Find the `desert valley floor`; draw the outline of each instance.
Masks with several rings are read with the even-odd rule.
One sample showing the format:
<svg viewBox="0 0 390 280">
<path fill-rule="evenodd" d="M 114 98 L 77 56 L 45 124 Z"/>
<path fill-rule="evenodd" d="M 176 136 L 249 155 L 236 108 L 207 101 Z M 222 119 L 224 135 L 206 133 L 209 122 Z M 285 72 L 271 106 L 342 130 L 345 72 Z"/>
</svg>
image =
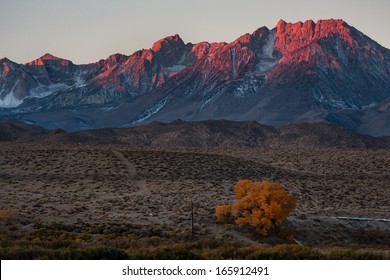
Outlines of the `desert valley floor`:
<svg viewBox="0 0 390 280">
<path fill-rule="evenodd" d="M 248 232 L 235 227 L 218 224 L 215 220 L 215 206 L 234 202 L 233 188 L 238 179 L 268 180 L 280 183 L 298 200 L 298 207 L 283 224 L 292 230 L 291 239 L 300 244 L 321 246 L 333 245 L 337 246 L 363 244 L 384 250 L 389 258 L 390 234 L 390 150 L 341 149 L 329 148 L 307 149 L 300 147 L 248 148 L 142 148 L 124 145 L 118 145 L 2 142 L 0 146 L 0 185 L 1 209 L 13 209 L 14 215 L 12 222 L 15 234 L 25 234 L 36 229 L 38 225 L 62 225 L 80 229 L 85 225 L 96 225 L 108 231 L 116 226 L 157 232 L 156 235 L 169 239 L 191 234 L 191 200 L 193 205 L 196 235 L 248 243 L 265 242 Z M 3 233 L 7 226 L 2 222 L 1 226 Z"/>
</svg>

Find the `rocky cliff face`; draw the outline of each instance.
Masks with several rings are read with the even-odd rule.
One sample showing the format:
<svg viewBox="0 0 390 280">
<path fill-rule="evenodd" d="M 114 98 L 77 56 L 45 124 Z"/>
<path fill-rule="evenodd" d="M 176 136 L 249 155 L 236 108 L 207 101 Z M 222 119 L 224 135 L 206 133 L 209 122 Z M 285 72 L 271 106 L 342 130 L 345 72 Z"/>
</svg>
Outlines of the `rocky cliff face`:
<svg viewBox="0 0 390 280">
<path fill-rule="evenodd" d="M 154 91 L 155 95 L 161 96 L 159 102 L 154 101 L 139 117 L 132 120 L 130 125 L 150 119 L 170 121 L 172 110 L 176 118 L 195 120 L 219 118 L 238 120 L 257 120 L 264 123 L 273 124 L 301 121 L 330 120 L 338 110 L 353 110 L 352 116 L 342 119 L 337 115 L 335 122 L 352 127 L 359 125 L 359 121 L 355 121 L 355 112 L 378 105 L 390 95 L 389 51 L 341 20 L 328 20 L 328 21 L 288 23 L 281 20 L 273 30 L 263 27 L 250 34 L 246 34 L 229 44 L 224 43 L 214 44 L 203 43 L 193 46 L 198 59 L 186 69 Z M 200 47 L 202 52 L 196 52 Z"/>
<path fill-rule="evenodd" d="M 91 123 L 90 128 L 108 125 L 95 116 L 97 112 L 114 119 L 109 125 L 128 126 L 153 120 L 169 121 L 179 118 L 190 120 L 212 119 L 255 120 L 270 124 L 309 121 L 329 121 L 353 128 L 363 127 L 368 118 L 380 118 L 387 114 L 386 110 L 375 110 L 383 105 L 390 97 L 390 52 L 342 20 L 325 20 L 290 23 L 280 20 L 272 30 L 262 27 L 249 34 L 244 34 L 231 43 L 211 43 L 185 44 L 178 35 L 167 37 L 155 42 L 151 49 L 137 51 L 129 56 L 116 54 L 98 62 L 85 65 L 75 65 L 70 61 L 57 58 L 49 54 L 24 65 L 14 63 L 5 58 L 0 61 L 0 107 L 17 107 L 17 111 L 28 112 L 30 120 L 34 121 L 34 114 L 48 111 L 71 110 L 83 116 L 83 120 Z M 11 110 L 5 110 L 7 115 L 12 114 Z"/>
<path fill-rule="evenodd" d="M 5 58 L 0 61 L 0 71 L 2 70 L 0 78 L 0 88 L 1 92 L 0 101 L 0 107 L 16 107 L 20 105 L 25 101 L 31 99 L 40 99 L 56 93 L 62 93 L 76 90 L 81 87 L 85 86 L 85 83 L 97 74 L 99 70 L 98 63 L 85 65 L 74 65 L 71 61 L 59 58 L 49 54 L 45 54 L 44 56 L 23 65 L 17 64 Z"/>
<path fill-rule="evenodd" d="M 15 63 L 6 58 L 0 59 L 0 74 L 1 72 L 0 81 L 0 107 L 15 107 L 19 106 L 24 98 L 28 96 L 31 91 L 38 86 L 37 81 L 30 74 L 26 72 L 25 68 L 21 65 Z"/>
<path fill-rule="evenodd" d="M 111 55 L 106 59 L 98 62 L 85 65 L 75 65 L 70 61 L 47 54 L 35 60 L 23 65 L 17 64 L 5 58 L 0 61 L 0 70 L 3 70 L 1 76 L 2 95 L 0 97 L 0 107 L 16 107 L 26 101 L 33 111 L 36 107 L 49 109 L 90 104 L 102 104 L 132 97 L 149 92 L 161 84 L 194 61 L 196 57 L 191 51 L 192 44 L 185 45 L 180 36 L 174 35 L 157 41 L 151 49 L 138 51 L 129 56 L 118 54 Z M 47 99 L 30 101 L 30 99 L 46 97 L 50 95 Z"/>
<path fill-rule="evenodd" d="M 275 48 L 281 53 L 282 57 L 270 76 L 273 81 L 291 87 L 296 85 L 297 80 L 304 79 L 303 89 L 311 94 L 317 102 L 335 108 L 362 109 L 376 104 L 388 96 L 390 91 L 389 82 L 390 52 L 357 30 L 341 20 L 332 20 L 324 21 L 320 20 L 316 24 L 311 21 L 301 22 L 293 24 L 280 21 L 276 28 L 276 37 Z"/>
</svg>

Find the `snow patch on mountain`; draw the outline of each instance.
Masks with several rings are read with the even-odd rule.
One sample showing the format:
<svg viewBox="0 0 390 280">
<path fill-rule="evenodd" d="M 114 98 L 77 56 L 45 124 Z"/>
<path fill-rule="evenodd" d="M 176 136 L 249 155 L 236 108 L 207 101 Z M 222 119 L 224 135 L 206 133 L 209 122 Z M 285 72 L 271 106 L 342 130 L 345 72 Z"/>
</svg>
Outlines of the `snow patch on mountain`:
<svg viewBox="0 0 390 280">
<path fill-rule="evenodd" d="M 8 94 L 6 94 L 2 99 L 1 96 L 3 94 L 4 90 L 1 91 L 0 96 L 0 107 L 7 108 L 13 108 L 18 107 L 22 102 L 23 104 L 23 100 L 20 100 L 14 96 L 14 91 L 20 80 L 20 77 L 19 77 L 14 84 L 12 88 Z"/>
<path fill-rule="evenodd" d="M 57 83 L 46 86 L 38 82 L 39 86 L 38 87 L 31 90 L 29 94 L 29 97 L 42 98 L 46 97 L 54 93 L 59 91 L 63 91 L 68 89 L 70 88 L 72 88 L 64 83 Z"/>
<path fill-rule="evenodd" d="M 235 50 L 232 48 L 230 49 L 231 61 L 231 79 L 234 79 L 235 77 L 235 68 L 236 54 Z"/>
<path fill-rule="evenodd" d="M 22 101 L 24 100 L 20 100 L 15 97 L 13 93 L 13 91 L 9 92 L 4 98 L 0 98 L 0 107 L 5 108 L 13 108 L 17 107 L 24 102 Z M 0 94 L 0 97 L 3 92 L 3 90 Z"/>
<path fill-rule="evenodd" d="M 276 66 L 278 62 L 278 61 L 274 56 L 273 54 L 275 50 L 275 43 L 276 37 L 275 32 L 271 32 L 268 37 L 266 44 L 263 47 L 260 54 L 258 56 L 258 62 L 256 66 L 256 70 L 260 72 L 266 72 L 270 70 Z"/>
<path fill-rule="evenodd" d="M 363 106 L 362 105 L 362 109 L 368 109 L 376 106 L 379 104 L 377 102 L 373 102 L 367 105 Z"/>
<path fill-rule="evenodd" d="M 152 107 L 147 108 L 144 112 L 131 122 L 128 126 L 134 125 L 143 121 L 149 118 L 153 115 L 157 113 L 168 103 L 169 99 L 169 97 L 167 96 L 151 106 Z"/>
<path fill-rule="evenodd" d="M 175 73 L 179 72 L 187 67 L 186 65 L 172 65 L 174 66 L 166 67 L 162 68 L 162 71 L 165 73 L 163 74 L 168 74 L 173 72 Z"/>
<path fill-rule="evenodd" d="M 263 85 L 265 81 L 265 77 L 256 77 L 252 75 L 247 75 L 242 78 L 242 79 L 236 81 L 239 82 L 233 91 L 233 95 L 237 97 L 242 98 L 256 94 L 259 88 Z"/>
<path fill-rule="evenodd" d="M 101 108 L 102 110 L 106 112 L 114 110 L 118 108 L 118 106 L 105 106 Z"/>
<path fill-rule="evenodd" d="M 86 85 L 85 81 L 86 80 L 82 78 L 81 75 L 77 75 L 79 76 L 74 77 L 74 87 L 81 87 Z"/>
<path fill-rule="evenodd" d="M 273 53 L 275 49 L 275 43 L 276 37 L 275 32 L 270 32 L 267 42 L 264 46 L 262 50 L 262 54 L 264 56 L 262 57 L 273 58 Z"/>
<path fill-rule="evenodd" d="M 216 95 L 213 95 L 209 97 L 204 100 L 201 105 L 198 111 L 199 113 L 203 111 L 203 110 L 210 102 Z"/>
</svg>

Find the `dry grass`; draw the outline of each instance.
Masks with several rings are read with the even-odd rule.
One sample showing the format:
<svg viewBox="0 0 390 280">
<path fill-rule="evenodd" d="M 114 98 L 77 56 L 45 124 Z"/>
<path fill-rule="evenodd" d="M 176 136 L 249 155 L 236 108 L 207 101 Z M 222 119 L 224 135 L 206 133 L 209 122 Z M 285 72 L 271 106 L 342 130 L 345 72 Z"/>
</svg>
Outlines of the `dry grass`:
<svg viewBox="0 0 390 280">
<path fill-rule="evenodd" d="M 151 228 L 164 238 L 172 239 L 188 235 L 190 231 L 190 202 L 194 201 L 196 235 L 217 238 L 225 238 L 229 236 L 234 240 L 246 242 L 258 241 L 255 236 L 235 228 L 227 228 L 215 222 L 215 205 L 232 204 L 234 183 L 239 179 L 268 180 L 280 183 L 299 200 L 299 204 L 288 223 L 294 230 L 294 237 L 307 244 L 332 244 L 336 245 L 367 244 L 381 248 L 381 242 L 390 242 L 390 223 L 373 222 L 359 223 L 338 220 L 330 217 L 339 215 L 389 218 L 390 208 L 390 175 L 390 150 L 366 150 L 308 149 L 292 147 L 285 147 L 250 149 L 144 149 L 122 145 L 60 144 L 43 144 L 2 142 L 0 146 L 0 209 L 13 208 L 16 214 L 12 221 L 21 233 L 30 232 L 34 225 L 47 225 L 53 223 L 68 225 L 97 224 L 110 229 L 114 224 L 143 228 Z M 360 238 L 346 238 L 350 235 L 354 236 L 360 231 Z M 374 242 L 364 235 L 375 236 Z"/>
</svg>

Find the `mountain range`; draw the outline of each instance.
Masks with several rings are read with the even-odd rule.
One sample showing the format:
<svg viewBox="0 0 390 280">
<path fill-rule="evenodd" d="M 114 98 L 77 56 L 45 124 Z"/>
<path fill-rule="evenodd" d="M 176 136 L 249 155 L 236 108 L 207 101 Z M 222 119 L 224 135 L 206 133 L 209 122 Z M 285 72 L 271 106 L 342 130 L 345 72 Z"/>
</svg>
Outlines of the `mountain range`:
<svg viewBox="0 0 390 280">
<path fill-rule="evenodd" d="M 262 27 L 249 34 L 245 34 L 230 43 L 184 43 L 179 35 L 169 36 L 154 43 L 152 48 L 140 50 L 131 55 L 115 54 L 92 64 L 77 65 L 68 60 L 48 54 L 26 64 L 19 64 L 4 58 L 0 60 L 0 119 L 14 119 L 51 129 L 60 128 L 71 131 L 108 127 L 129 127 L 154 121 L 170 122 L 177 119 L 192 121 L 216 119 L 225 119 L 237 121 L 256 121 L 263 124 L 274 125 L 309 122 L 326 122 L 336 124 L 363 133 L 378 136 L 390 135 L 390 51 L 342 20 L 325 20 L 290 23 L 280 20 L 274 29 Z"/>
</svg>

